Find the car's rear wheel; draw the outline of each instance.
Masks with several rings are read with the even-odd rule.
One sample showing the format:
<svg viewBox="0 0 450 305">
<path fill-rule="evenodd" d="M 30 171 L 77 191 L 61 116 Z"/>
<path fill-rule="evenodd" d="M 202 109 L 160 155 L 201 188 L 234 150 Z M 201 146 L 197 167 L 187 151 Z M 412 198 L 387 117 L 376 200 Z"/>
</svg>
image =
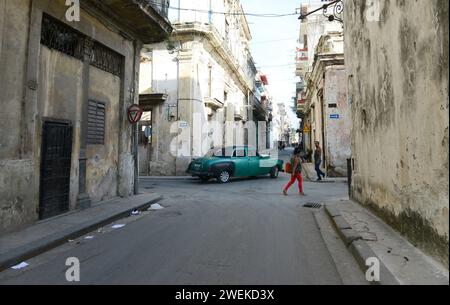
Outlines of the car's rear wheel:
<svg viewBox="0 0 450 305">
<path fill-rule="evenodd" d="M 279 174 L 279 170 L 278 166 L 276 166 L 272 168 L 270 173 L 270 177 L 273 179 L 278 178 Z"/>
<path fill-rule="evenodd" d="M 230 173 L 228 170 L 223 170 L 218 174 L 217 179 L 219 182 L 224 184 L 229 182 L 231 178 L 231 174 Z"/>
</svg>

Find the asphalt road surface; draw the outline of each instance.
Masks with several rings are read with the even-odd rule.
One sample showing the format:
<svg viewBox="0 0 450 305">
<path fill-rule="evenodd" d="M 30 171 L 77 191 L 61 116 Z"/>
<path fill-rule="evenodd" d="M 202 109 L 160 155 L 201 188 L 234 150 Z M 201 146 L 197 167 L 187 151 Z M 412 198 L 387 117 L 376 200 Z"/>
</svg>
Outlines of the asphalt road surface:
<svg viewBox="0 0 450 305">
<path fill-rule="evenodd" d="M 164 208 L 135 215 L 114 223 L 126 225 L 119 229 L 113 229 L 110 225 L 27 261 L 31 265 L 21 270 L 6 270 L 0 274 L 0 284 L 69 284 L 66 280 L 66 258 L 77 257 L 81 263 L 81 281 L 77 284 L 238 284 L 296 285 L 301 284 L 343 284 L 345 280 L 338 270 L 336 261 L 329 252 L 336 251 L 327 247 L 313 211 L 303 207 L 304 203 L 346 198 L 346 185 L 342 183 L 305 183 L 306 198 L 298 196 L 296 186 L 292 187 L 290 196 L 286 197 L 281 194 L 282 187 L 287 183 L 288 177 L 283 174 L 277 180 L 266 177 L 235 180 L 225 185 L 214 182 L 203 183 L 193 180 L 170 181 L 144 180 L 141 186 L 143 192 L 157 192 L 165 197 L 159 204 Z M 341 251 L 341 257 L 348 255 Z"/>
</svg>

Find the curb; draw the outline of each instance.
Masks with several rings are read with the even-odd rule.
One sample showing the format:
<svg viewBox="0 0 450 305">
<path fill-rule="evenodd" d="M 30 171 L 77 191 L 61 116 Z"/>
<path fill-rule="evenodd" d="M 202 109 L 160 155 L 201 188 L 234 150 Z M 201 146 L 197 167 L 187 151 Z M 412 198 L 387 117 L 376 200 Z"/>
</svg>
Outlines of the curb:
<svg viewBox="0 0 450 305">
<path fill-rule="evenodd" d="M 341 238 L 350 252 L 354 257 L 363 273 L 366 273 L 367 269 L 366 261 L 370 258 L 377 258 L 380 263 L 380 282 L 374 282 L 373 285 L 401 285 L 392 272 L 386 267 L 382 261 L 373 251 L 368 244 L 359 233 L 355 231 L 347 221 L 342 216 L 338 208 L 334 206 L 325 205 L 325 210 Z"/>
<path fill-rule="evenodd" d="M 163 199 L 161 195 L 150 201 L 112 215 L 105 218 L 98 217 L 98 218 L 82 224 L 76 225 L 63 231 L 58 232 L 51 235 L 32 242 L 24 246 L 19 247 L 5 254 L 0 256 L 0 272 L 1 272 L 26 260 L 41 254 L 61 245 L 65 243 L 70 239 L 75 239 L 88 233 L 122 218 L 129 216 L 132 211 L 136 210 L 144 210 L 148 208 L 153 204 Z"/>
<path fill-rule="evenodd" d="M 170 181 L 189 180 L 200 180 L 196 177 L 188 176 L 142 176 L 138 178 L 141 181 Z"/>
</svg>

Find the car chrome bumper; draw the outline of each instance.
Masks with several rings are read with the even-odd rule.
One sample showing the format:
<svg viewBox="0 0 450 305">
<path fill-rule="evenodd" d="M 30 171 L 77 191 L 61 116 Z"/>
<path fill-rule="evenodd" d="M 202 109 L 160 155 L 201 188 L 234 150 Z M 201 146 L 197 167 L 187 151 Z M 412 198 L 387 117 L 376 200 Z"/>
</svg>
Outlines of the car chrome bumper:
<svg viewBox="0 0 450 305">
<path fill-rule="evenodd" d="M 196 176 L 201 177 L 199 176 L 208 177 L 214 177 L 214 174 L 210 172 L 205 172 L 192 170 L 188 170 L 187 173 L 193 176 Z"/>
</svg>

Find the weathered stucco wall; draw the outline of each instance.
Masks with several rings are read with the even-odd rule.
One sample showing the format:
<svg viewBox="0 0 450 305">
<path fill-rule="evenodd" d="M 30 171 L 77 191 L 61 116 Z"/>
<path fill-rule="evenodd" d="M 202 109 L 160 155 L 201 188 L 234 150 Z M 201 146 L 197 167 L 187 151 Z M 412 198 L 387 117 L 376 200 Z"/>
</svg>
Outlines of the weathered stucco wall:
<svg viewBox="0 0 450 305">
<path fill-rule="evenodd" d="M 28 0 L 19 0 L 15 1 L 5 0 L 0 0 L 0 124 L 0 234 L 12 227 L 20 226 L 24 223 L 37 220 L 36 207 L 32 203 L 34 199 L 34 182 L 33 177 L 34 161 L 30 159 L 23 159 L 21 135 L 24 121 L 23 116 L 25 89 L 24 81 L 26 77 L 26 57 L 28 38 L 28 29 L 30 9 Z"/>
<path fill-rule="evenodd" d="M 29 0 L 20 0 L 16 1 L 0 0 L 0 69 L 1 67 L 0 79 L 0 160 L 11 159 L 16 159 L 20 156 L 21 150 L 21 141 L 20 134 L 22 126 L 22 119 L 21 115 L 23 108 L 23 101 L 25 93 L 25 86 L 22 84 L 26 76 L 26 58 L 28 35 L 29 13 L 30 15 Z"/>
<path fill-rule="evenodd" d="M 45 46 L 41 46 L 40 68 L 38 98 L 39 126 L 43 126 L 43 121 L 49 119 L 57 119 L 64 120 L 71 123 L 73 127 L 72 156 L 71 164 L 70 194 L 70 206 L 72 209 L 76 207 L 78 191 L 80 136 L 80 129 L 83 98 L 82 89 L 82 76 L 83 64 L 81 61 L 57 51 L 51 50 Z M 36 160 L 41 160 L 42 128 L 38 128 L 35 142 Z M 36 177 L 40 177 L 40 166 L 35 166 L 34 173 Z"/>
<path fill-rule="evenodd" d="M 119 129 L 120 127 L 118 123 L 119 119 L 120 78 L 91 66 L 90 69 L 90 86 L 89 99 L 105 103 L 106 108 L 105 121 L 105 145 L 87 145 L 87 173 L 86 177 L 87 185 L 87 189 L 93 203 L 109 199 L 117 195 L 118 169 L 118 153 Z"/>
<path fill-rule="evenodd" d="M 345 68 L 342 66 L 331 66 L 325 68 L 324 101 L 324 106 L 326 125 L 326 143 L 323 147 L 326 149 L 327 161 L 327 174 L 334 177 L 347 177 L 347 159 L 351 157 L 351 116 L 350 109 L 347 98 L 347 85 Z M 335 108 L 330 105 L 337 105 Z"/>
<path fill-rule="evenodd" d="M 371 207 L 413 243 L 438 258 L 448 266 L 449 210 L 448 188 L 449 184 L 448 75 L 448 12 L 449 2 L 445 0 L 397 1 L 380 0 L 380 21 L 367 20 L 368 9 L 365 5 L 366 1 L 345 1 L 345 20 L 346 62 L 349 80 L 349 92 L 352 103 L 353 128 L 352 135 L 353 154 L 355 161 L 352 194 L 355 199 Z"/>
<path fill-rule="evenodd" d="M 90 86 L 83 78 L 83 65 L 81 61 L 41 45 L 40 29 L 43 13 L 62 19 L 67 9 L 64 0 L 36 0 L 32 2 L 25 0 L 0 0 L 0 102 L 0 234 L 17 229 L 35 222 L 38 218 L 39 196 L 41 136 L 43 121 L 48 118 L 69 121 L 73 127 L 73 143 L 70 188 L 70 209 L 77 208 L 79 177 L 79 163 L 81 135 L 80 130 L 82 123 L 83 91 Z M 125 114 L 128 106 L 137 102 L 138 96 L 129 94 L 137 91 L 139 67 L 139 42 L 124 37 L 119 27 L 106 26 L 103 20 L 82 9 L 80 22 L 70 23 L 72 27 L 122 55 L 125 61 L 123 74 L 120 79 L 92 68 L 90 81 L 91 85 L 90 97 L 101 100 L 106 97 L 110 111 L 107 115 L 106 145 L 104 149 L 88 148 L 88 168 L 87 179 L 93 202 L 119 195 L 126 196 L 133 194 L 134 180 L 134 159 L 132 153 L 132 126 L 128 122 Z M 103 162 L 96 162 L 103 157 Z"/>
<path fill-rule="evenodd" d="M 32 222 L 37 220 L 38 216 L 36 210 L 36 206 L 33 204 L 34 200 L 34 185 L 33 181 L 34 173 L 34 162 L 31 160 L 12 160 L 4 161 L 0 160 L 0 235 L 14 228 L 22 227 L 23 224 Z"/>
</svg>

